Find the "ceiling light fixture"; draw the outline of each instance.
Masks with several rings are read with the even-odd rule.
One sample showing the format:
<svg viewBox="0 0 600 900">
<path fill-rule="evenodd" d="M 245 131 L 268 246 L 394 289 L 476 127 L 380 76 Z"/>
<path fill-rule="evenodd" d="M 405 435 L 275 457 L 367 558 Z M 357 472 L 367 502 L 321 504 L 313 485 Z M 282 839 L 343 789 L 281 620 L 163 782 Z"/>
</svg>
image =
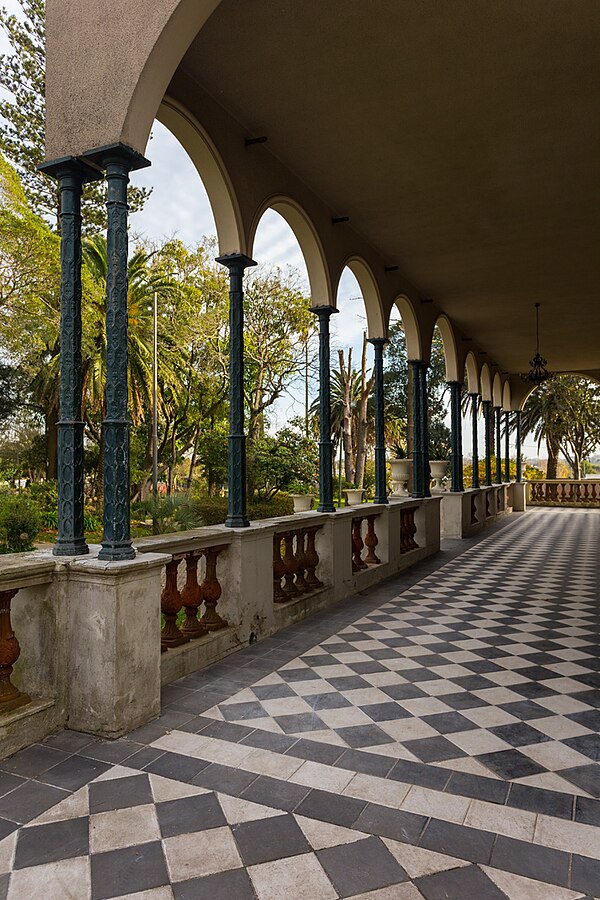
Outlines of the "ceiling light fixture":
<svg viewBox="0 0 600 900">
<path fill-rule="evenodd" d="M 534 356 L 530 361 L 530 371 L 520 377 L 523 381 L 539 385 L 554 378 L 554 374 L 549 372 L 547 368 L 547 360 L 540 355 L 539 348 L 539 312 L 540 302 L 535 302 L 536 316 L 536 352 Z"/>
</svg>

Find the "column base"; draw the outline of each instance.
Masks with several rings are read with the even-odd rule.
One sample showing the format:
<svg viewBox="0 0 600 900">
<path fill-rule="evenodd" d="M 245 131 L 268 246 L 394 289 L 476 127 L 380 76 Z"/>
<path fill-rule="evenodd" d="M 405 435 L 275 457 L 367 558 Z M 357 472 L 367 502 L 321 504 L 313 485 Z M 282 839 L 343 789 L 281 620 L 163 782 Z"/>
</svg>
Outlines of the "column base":
<svg viewBox="0 0 600 900">
<path fill-rule="evenodd" d="M 225 522 L 225 526 L 231 528 L 241 528 L 250 527 L 250 522 L 248 518 L 240 515 L 234 516 L 228 516 Z"/>
<path fill-rule="evenodd" d="M 56 556 L 67 557 L 85 555 L 89 554 L 89 547 L 83 538 L 72 540 L 62 539 L 57 539 L 52 550 L 52 555 Z"/>
<path fill-rule="evenodd" d="M 98 554 L 98 559 L 106 561 L 124 561 L 131 560 L 136 558 L 136 549 L 129 543 L 125 544 L 109 543 L 103 542 L 102 547 Z"/>
<path fill-rule="evenodd" d="M 336 512 L 336 508 L 332 503 L 326 504 L 328 503 L 320 503 L 317 508 L 317 512 L 325 512 L 327 513 Z"/>
</svg>

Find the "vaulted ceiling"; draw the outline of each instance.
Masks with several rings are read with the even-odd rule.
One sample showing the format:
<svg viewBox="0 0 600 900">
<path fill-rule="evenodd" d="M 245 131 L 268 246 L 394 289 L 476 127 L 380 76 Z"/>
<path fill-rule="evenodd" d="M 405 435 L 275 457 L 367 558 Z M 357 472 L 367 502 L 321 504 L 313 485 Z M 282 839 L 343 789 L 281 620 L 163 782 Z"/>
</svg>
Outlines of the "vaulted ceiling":
<svg viewBox="0 0 600 900">
<path fill-rule="evenodd" d="M 508 371 L 524 371 L 534 348 L 534 301 L 542 302 L 542 350 L 554 370 L 600 371 L 599 234 L 600 136 L 598 105 L 600 82 L 600 4 L 595 0 L 562 3 L 545 0 L 368 0 L 222 0 L 187 52 L 181 67 L 251 133 L 268 135 L 268 148 L 372 245 L 392 265 L 397 265 L 425 296 L 432 296 L 460 327 Z"/>
</svg>

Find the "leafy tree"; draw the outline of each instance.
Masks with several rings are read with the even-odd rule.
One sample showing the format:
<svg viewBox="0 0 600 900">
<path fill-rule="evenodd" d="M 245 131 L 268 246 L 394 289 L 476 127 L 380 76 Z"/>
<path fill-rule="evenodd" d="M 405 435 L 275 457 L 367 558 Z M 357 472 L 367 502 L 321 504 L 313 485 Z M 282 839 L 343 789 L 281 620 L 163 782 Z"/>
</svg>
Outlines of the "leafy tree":
<svg viewBox="0 0 600 900">
<path fill-rule="evenodd" d="M 548 451 L 547 479 L 557 478 L 559 452 L 563 453 L 572 470 L 572 478 L 579 479 L 582 475 L 582 463 L 600 444 L 600 386 L 583 377 L 574 375 L 560 375 L 538 387 L 527 400 L 522 418 L 523 434 L 532 433 L 539 446 L 545 440 Z"/>
<path fill-rule="evenodd" d="M 260 498 L 270 499 L 279 491 L 284 490 L 295 482 L 308 486 L 316 484 L 318 480 L 318 452 L 314 442 L 290 428 L 284 428 L 276 436 L 264 435 L 254 442 L 252 461 L 252 480 L 256 487 Z"/>
<path fill-rule="evenodd" d="M 385 359 L 384 381 L 386 402 L 386 418 L 391 424 L 391 436 L 394 442 L 401 441 L 405 435 L 409 456 L 412 451 L 412 384 L 408 361 L 404 328 L 401 322 L 391 325 L 389 333 L 390 340 Z M 430 459 L 445 459 L 449 457 L 451 433 L 445 423 L 446 411 L 445 396 L 447 392 L 443 343 L 439 331 L 435 329 L 432 342 L 431 360 L 427 375 L 428 395 L 428 417 L 430 440 Z"/>
<path fill-rule="evenodd" d="M 32 210 L 57 224 L 60 201 L 57 183 L 36 168 L 44 159 L 45 121 L 45 0 L 20 0 L 22 15 L 9 14 L 5 8 L 0 10 L 0 25 L 8 37 L 13 52 L 0 56 L 0 84 L 7 96 L 0 100 L 0 149 L 17 169 Z M 82 205 L 84 229 L 94 232 L 105 227 L 106 220 L 104 183 L 95 182 L 85 186 Z M 132 186 L 129 190 L 129 205 L 133 212 L 141 209 L 150 193 L 146 189 Z"/>
</svg>

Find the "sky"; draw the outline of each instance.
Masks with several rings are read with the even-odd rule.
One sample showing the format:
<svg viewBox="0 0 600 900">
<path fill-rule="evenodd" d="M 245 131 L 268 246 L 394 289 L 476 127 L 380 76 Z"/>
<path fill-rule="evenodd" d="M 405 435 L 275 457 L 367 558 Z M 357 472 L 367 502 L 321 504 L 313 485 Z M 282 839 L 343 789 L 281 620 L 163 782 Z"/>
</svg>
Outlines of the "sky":
<svg viewBox="0 0 600 900">
<path fill-rule="evenodd" d="M 152 188 L 152 194 L 142 211 L 131 216 L 131 237 L 157 242 L 175 236 L 192 246 L 204 236 L 215 234 L 214 220 L 206 192 L 195 167 L 178 141 L 161 123 L 155 122 L 145 155 L 151 160 L 151 167 L 132 174 L 132 183 Z M 280 215 L 269 209 L 260 221 L 255 241 L 254 256 L 258 262 L 267 266 L 293 267 L 298 273 L 308 292 L 307 272 L 301 250 L 291 229 Z M 332 363 L 336 364 L 336 349 L 353 347 L 354 361 L 359 362 L 363 335 L 366 328 L 366 315 L 358 283 L 350 270 L 345 269 L 339 284 L 337 303 L 340 314 L 331 318 L 332 346 Z M 270 413 L 270 429 L 277 432 L 292 416 L 303 414 L 304 405 L 302 384 L 296 384 L 275 404 Z M 471 416 L 466 416 L 463 423 L 463 451 L 466 457 L 471 453 Z M 525 440 L 523 448 L 528 457 L 536 457 L 538 453 L 534 442 Z M 7 11 L 18 13 L 20 9 L 18 0 L 4 0 Z M 0 30 L 0 53 L 10 50 L 5 36 Z M 313 376 L 310 386 L 311 399 L 315 397 L 319 386 Z M 483 423 L 480 422 L 479 446 L 481 455 L 483 444 Z M 372 348 L 369 344 L 367 361 L 372 364 Z M 400 316 L 394 311 L 392 321 Z"/>
</svg>

